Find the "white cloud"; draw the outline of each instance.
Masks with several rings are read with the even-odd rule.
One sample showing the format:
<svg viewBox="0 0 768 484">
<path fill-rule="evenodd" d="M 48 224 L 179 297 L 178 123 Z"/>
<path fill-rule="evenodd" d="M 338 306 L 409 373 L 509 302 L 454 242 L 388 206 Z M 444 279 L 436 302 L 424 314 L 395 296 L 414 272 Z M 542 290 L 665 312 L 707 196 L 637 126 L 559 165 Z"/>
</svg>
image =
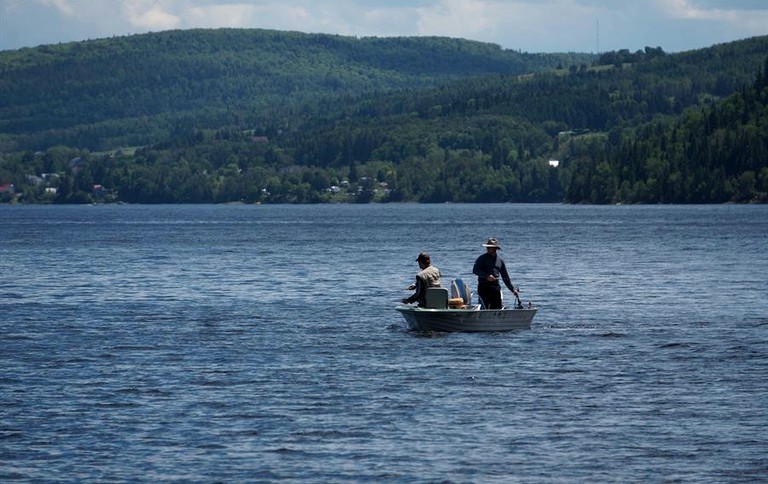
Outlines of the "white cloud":
<svg viewBox="0 0 768 484">
<path fill-rule="evenodd" d="M 128 22 L 135 27 L 150 30 L 161 30 L 165 28 L 217 28 L 221 27 L 238 28 L 265 28 L 303 30 L 302 27 L 316 23 L 317 17 L 305 7 L 289 4 L 285 2 L 268 2 L 252 3 L 188 1 L 158 0 L 152 3 L 136 0 L 126 4 L 124 11 Z"/>
<path fill-rule="evenodd" d="M 486 1 L 478 0 L 444 0 L 435 4 L 418 8 L 417 12 L 419 16 L 418 29 L 418 35 L 444 35 L 448 32 L 455 32 L 461 36 L 472 37 L 479 33 L 485 32 L 489 30 L 495 30 L 499 21 L 498 12 L 498 6 Z"/>
<path fill-rule="evenodd" d="M 229 27 L 234 28 L 247 26 L 251 17 L 253 16 L 254 7 L 250 5 L 240 4 L 229 4 L 225 5 L 216 5 L 199 7 L 195 5 L 182 13 L 185 24 L 194 27 Z"/>
<path fill-rule="evenodd" d="M 43 5 L 47 5 L 52 6 L 62 14 L 66 16 L 75 16 L 76 12 L 76 8 L 67 0 L 39 0 Z"/>
<path fill-rule="evenodd" d="M 675 19 L 690 20 L 703 20 L 719 22 L 723 22 L 735 25 L 746 25 L 752 23 L 755 19 L 759 22 L 764 22 L 768 21 L 768 13 L 765 9 L 749 8 L 743 6 L 740 8 L 728 8 L 706 7 L 691 0 L 656 0 L 656 3 L 665 16 Z"/>
<path fill-rule="evenodd" d="M 584 51 L 594 46 L 595 24 L 599 16 L 599 9 L 570 0 L 526 1 L 477 0 L 443 0 L 436 4 L 418 9 L 420 17 L 417 35 L 436 35 L 455 36 L 497 43 L 506 47 L 528 50 L 575 50 Z M 535 48 L 534 43 L 544 47 Z"/>
<path fill-rule="evenodd" d="M 694 3 L 689 0 L 654 0 L 665 16 L 669 18 L 689 20 L 733 20 L 737 14 L 737 10 L 726 10 L 715 8 L 699 8 Z"/>
<path fill-rule="evenodd" d="M 703 5 L 692 0 L 655 0 L 655 2 L 666 17 L 674 19 L 693 21 L 704 21 L 721 23 L 736 28 L 744 28 L 745 35 L 754 34 L 765 34 L 768 29 L 768 12 L 763 4 L 761 9 L 754 7 L 751 3 L 739 5 L 727 4 L 721 7 Z"/>
<path fill-rule="evenodd" d="M 178 28 L 182 25 L 181 19 L 177 16 L 165 10 L 160 5 L 144 4 L 141 2 L 126 2 L 123 8 L 127 21 L 132 27 L 141 30 L 157 31 Z M 151 8 L 144 8 L 148 6 Z"/>
</svg>

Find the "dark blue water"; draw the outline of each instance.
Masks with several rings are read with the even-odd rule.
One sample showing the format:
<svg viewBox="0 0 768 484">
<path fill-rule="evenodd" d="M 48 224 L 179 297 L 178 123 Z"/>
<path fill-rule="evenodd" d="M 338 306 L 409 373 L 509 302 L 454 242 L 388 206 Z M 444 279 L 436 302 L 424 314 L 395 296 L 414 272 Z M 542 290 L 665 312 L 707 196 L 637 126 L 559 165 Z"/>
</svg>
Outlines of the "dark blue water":
<svg viewBox="0 0 768 484">
<path fill-rule="evenodd" d="M 768 206 L 582 207 L 551 205 L 347 205 L 339 206 L 0 206 L 0 481 L 263 481 L 342 482 L 356 481 L 449 482 L 753 482 L 768 479 Z M 394 307 L 417 270 L 415 255 L 426 249 L 445 276 L 470 279 L 471 266 L 487 236 L 499 237 L 515 285 L 540 308 L 530 331 L 492 334 L 420 334 L 408 332 Z"/>
</svg>

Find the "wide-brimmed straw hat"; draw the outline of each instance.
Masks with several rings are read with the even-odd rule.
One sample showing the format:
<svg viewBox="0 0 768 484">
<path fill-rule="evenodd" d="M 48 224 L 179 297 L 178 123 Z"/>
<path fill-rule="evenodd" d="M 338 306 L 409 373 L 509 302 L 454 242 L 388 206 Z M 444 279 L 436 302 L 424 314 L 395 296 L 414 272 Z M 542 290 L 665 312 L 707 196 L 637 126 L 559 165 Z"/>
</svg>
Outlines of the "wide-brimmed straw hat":
<svg viewBox="0 0 768 484">
<path fill-rule="evenodd" d="M 499 244 L 498 240 L 495 238 L 489 238 L 485 244 L 481 244 L 484 246 L 482 247 L 491 248 L 496 248 L 497 250 L 501 250 L 501 246 Z"/>
</svg>

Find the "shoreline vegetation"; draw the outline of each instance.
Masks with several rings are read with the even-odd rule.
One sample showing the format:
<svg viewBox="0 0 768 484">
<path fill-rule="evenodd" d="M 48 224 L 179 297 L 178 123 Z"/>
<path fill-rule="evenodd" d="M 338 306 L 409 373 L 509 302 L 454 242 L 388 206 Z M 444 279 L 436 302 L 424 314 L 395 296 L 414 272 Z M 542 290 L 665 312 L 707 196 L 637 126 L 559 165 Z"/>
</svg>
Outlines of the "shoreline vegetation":
<svg viewBox="0 0 768 484">
<path fill-rule="evenodd" d="M 492 44 L 447 38 L 362 38 L 249 29 L 217 29 L 161 32 L 0 52 L 0 203 L 42 204 L 137 203 L 149 204 L 228 203 L 260 204 L 359 203 L 486 203 L 681 204 L 768 203 L 768 35 L 670 55 L 660 47 L 609 52 L 598 55 L 573 53 L 531 54 L 508 50 Z"/>
</svg>

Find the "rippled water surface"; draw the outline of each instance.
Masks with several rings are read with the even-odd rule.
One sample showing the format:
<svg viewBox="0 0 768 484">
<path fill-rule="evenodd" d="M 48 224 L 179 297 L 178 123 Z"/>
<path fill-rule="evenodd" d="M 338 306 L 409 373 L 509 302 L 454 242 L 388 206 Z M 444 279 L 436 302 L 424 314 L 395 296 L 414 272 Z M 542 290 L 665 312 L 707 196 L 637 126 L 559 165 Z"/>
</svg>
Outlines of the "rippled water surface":
<svg viewBox="0 0 768 484">
<path fill-rule="evenodd" d="M 768 477 L 768 206 L 591 207 L 550 205 L 328 205 L 319 206 L 0 206 L 0 481 L 270 481 L 547 482 L 661 481 L 754 482 Z M 426 249 L 445 277 L 471 279 L 471 266 L 487 236 L 498 236 L 514 282 L 540 309 L 529 331 L 491 334 L 421 334 L 409 332 L 394 307 L 417 270 L 415 255 Z"/>
</svg>

